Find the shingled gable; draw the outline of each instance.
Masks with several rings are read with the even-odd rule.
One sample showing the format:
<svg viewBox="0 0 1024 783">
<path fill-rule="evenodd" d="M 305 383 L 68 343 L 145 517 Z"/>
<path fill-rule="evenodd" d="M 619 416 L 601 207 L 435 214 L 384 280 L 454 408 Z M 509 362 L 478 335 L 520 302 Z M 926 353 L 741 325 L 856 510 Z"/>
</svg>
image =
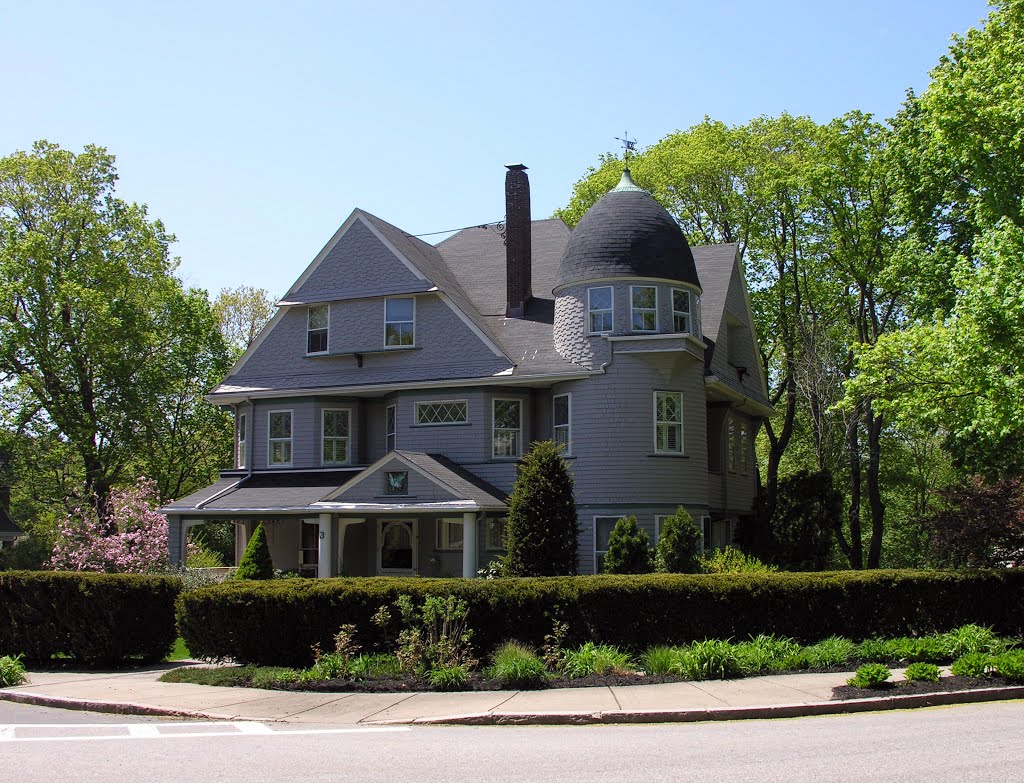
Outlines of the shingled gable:
<svg viewBox="0 0 1024 783">
<path fill-rule="evenodd" d="M 339 488 L 325 496 L 319 505 L 332 507 L 342 505 L 366 506 L 372 504 L 397 503 L 407 508 L 414 506 L 442 506 L 467 510 L 504 510 L 506 506 L 504 493 L 442 456 L 402 450 L 390 452 Z M 408 493 L 398 496 L 386 496 L 384 490 L 386 474 L 394 471 L 408 471 Z"/>
<path fill-rule="evenodd" d="M 490 333 L 459 284 L 447 269 L 436 249 L 381 219 L 357 208 L 350 215 L 278 303 L 279 309 L 229 371 L 228 378 L 238 375 L 292 307 L 328 302 L 389 296 L 435 293 L 482 343 L 493 357 L 512 363 Z M 214 395 L 229 383 L 224 383 L 214 390 Z"/>
</svg>

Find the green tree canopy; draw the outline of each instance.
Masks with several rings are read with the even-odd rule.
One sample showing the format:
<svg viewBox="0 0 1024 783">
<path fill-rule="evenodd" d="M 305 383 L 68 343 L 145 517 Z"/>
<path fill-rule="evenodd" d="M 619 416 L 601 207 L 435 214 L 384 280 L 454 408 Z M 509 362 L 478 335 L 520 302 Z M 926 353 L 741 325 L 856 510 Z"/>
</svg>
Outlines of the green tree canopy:
<svg viewBox="0 0 1024 783">
<path fill-rule="evenodd" d="M 195 484 L 194 465 L 205 459 L 194 451 L 215 436 L 219 418 L 199 396 L 226 368 L 226 351 L 215 328 L 205 294 L 185 291 L 174 274 L 175 262 L 168 253 L 172 237 L 160 221 L 150 221 L 145 207 L 116 198 L 114 158 L 101 147 L 88 146 L 78 155 L 47 142 L 36 142 L 31 152 L 18 152 L 0 160 L 0 383 L 10 392 L 8 417 L 36 438 L 54 435 L 68 446 L 78 462 L 86 493 L 105 505 L 111 486 L 146 473 L 160 481 L 162 494 L 186 490 Z M 173 455 L 152 453 L 173 433 Z M 187 475 L 164 477 L 160 473 L 184 471 Z"/>
</svg>

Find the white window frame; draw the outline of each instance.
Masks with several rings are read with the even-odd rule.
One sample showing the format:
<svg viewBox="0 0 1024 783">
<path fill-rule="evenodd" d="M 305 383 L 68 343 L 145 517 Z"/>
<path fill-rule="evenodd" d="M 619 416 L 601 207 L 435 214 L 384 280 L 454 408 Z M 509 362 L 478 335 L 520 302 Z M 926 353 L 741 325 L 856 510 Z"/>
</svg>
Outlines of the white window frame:
<svg viewBox="0 0 1024 783">
<path fill-rule="evenodd" d="M 685 434 L 684 427 L 684 404 L 682 391 L 660 390 L 654 390 L 653 395 L 652 406 L 654 454 L 681 455 L 685 454 L 684 438 Z M 670 395 L 677 396 L 679 400 L 679 422 L 661 421 L 658 417 L 658 395 Z M 680 448 L 674 450 L 658 449 L 658 427 L 663 424 L 667 426 L 678 425 L 679 431 L 678 443 Z"/>
<path fill-rule="evenodd" d="M 672 308 L 672 319 L 673 333 L 693 333 L 693 296 L 691 290 L 684 288 L 677 288 L 673 287 L 671 291 L 672 300 L 671 304 Z M 676 293 L 682 293 L 686 298 L 686 304 L 687 310 L 681 311 L 676 309 Z M 682 318 L 687 326 L 683 329 L 679 329 L 677 325 L 677 318 Z"/>
<path fill-rule="evenodd" d="M 524 403 L 522 399 L 516 398 L 492 398 L 492 459 L 519 459 L 522 455 L 522 438 L 524 415 Z M 508 431 L 514 433 L 514 453 L 510 454 L 498 453 L 498 431 L 496 415 L 497 404 L 503 402 L 515 403 L 518 407 L 519 426 L 515 428 L 501 428 L 503 432 Z"/>
<path fill-rule="evenodd" d="M 247 462 L 247 443 L 248 413 L 238 413 L 236 465 L 240 469 L 245 469 Z"/>
<path fill-rule="evenodd" d="M 552 437 L 557 446 L 559 442 L 557 435 L 560 429 L 565 431 L 564 449 L 562 451 L 563 455 L 572 455 L 572 393 L 568 393 L 557 394 L 552 397 Z M 555 417 L 555 401 L 561 398 L 566 398 L 566 424 L 557 424 Z"/>
<path fill-rule="evenodd" d="M 268 440 L 267 457 L 267 463 L 268 467 L 292 467 L 294 460 L 294 409 L 274 409 L 267 412 L 267 436 Z M 272 437 L 272 419 L 275 414 L 288 414 L 289 420 L 289 438 L 276 438 Z M 286 462 L 273 462 L 273 448 L 274 444 L 279 442 L 283 443 L 287 441 L 288 445 L 289 460 Z"/>
<path fill-rule="evenodd" d="M 587 314 L 586 333 L 590 335 L 595 335 L 608 334 L 614 331 L 614 286 L 595 286 L 587 289 Z M 610 308 L 594 308 L 591 303 L 592 292 L 606 289 L 610 292 Z M 610 328 L 606 330 L 592 330 L 592 316 L 599 313 L 600 314 L 608 313 L 610 317 Z"/>
<path fill-rule="evenodd" d="M 462 425 L 469 422 L 468 413 L 468 401 L 465 399 L 449 399 L 445 400 L 433 400 L 414 402 L 414 420 L 416 426 L 443 426 Z M 465 418 L 461 420 L 437 422 L 428 422 L 422 421 L 420 412 L 422 407 L 446 404 L 460 404 L 464 406 L 465 410 Z"/>
<path fill-rule="evenodd" d="M 506 517 L 489 518 L 486 519 L 484 527 L 485 531 L 485 549 L 488 551 L 506 551 L 505 538 L 507 521 Z M 494 536 L 494 526 L 498 526 L 498 539 L 495 543 Z"/>
<path fill-rule="evenodd" d="M 306 353 L 307 356 L 319 356 L 329 353 L 330 339 L 331 306 L 329 303 L 321 305 L 312 305 L 307 308 L 307 325 L 306 334 L 307 338 Z M 327 311 L 327 326 L 315 329 L 311 328 L 310 323 L 313 310 L 320 310 L 325 308 Z M 320 351 L 310 351 L 309 348 L 311 335 L 314 331 L 318 332 L 322 331 L 326 333 L 325 348 Z"/>
<path fill-rule="evenodd" d="M 437 551 L 462 551 L 464 546 L 464 522 L 462 517 L 456 518 L 438 518 L 436 524 L 436 528 L 435 547 Z M 453 541 L 452 530 L 458 528 L 458 541 Z"/>
<path fill-rule="evenodd" d="M 612 531 L 617 521 L 628 514 L 622 514 L 614 516 L 605 514 L 593 515 L 593 566 L 595 574 L 600 573 L 599 564 L 600 566 L 600 556 L 607 553 L 608 549 L 598 549 L 598 520 L 612 520 Z"/>
<path fill-rule="evenodd" d="M 384 347 L 389 350 L 415 348 L 416 344 L 416 298 L 411 296 L 402 296 L 400 297 L 385 297 L 384 302 Z M 388 326 L 392 324 L 411 324 L 412 328 L 412 343 L 389 344 L 387 334 Z M 409 300 L 412 304 L 412 320 L 389 320 L 388 315 L 388 301 Z"/>
<path fill-rule="evenodd" d="M 397 404 L 386 405 L 385 414 L 385 447 L 386 453 L 397 449 Z"/>
<path fill-rule="evenodd" d="M 630 285 L 630 332 L 640 334 L 652 334 L 658 332 L 658 324 L 659 320 L 658 315 L 659 294 L 657 285 Z M 654 292 L 654 304 L 653 308 L 637 308 L 634 303 L 634 293 L 641 289 L 652 289 Z M 653 313 L 654 317 L 654 327 L 651 329 L 637 329 L 635 323 L 635 316 L 639 313 Z"/>
<path fill-rule="evenodd" d="M 352 453 L 351 449 L 352 443 L 351 431 L 352 425 L 352 416 L 350 408 L 323 408 L 321 418 L 321 446 L 320 451 L 321 463 L 325 465 L 347 465 L 352 463 Z M 346 428 L 350 434 L 346 436 L 327 436 L 325 432 L 327 413 L 344 413 L 347 419 Z M 346 458 L 344 461 L 329 461 L 324 458 L 324 446 L 328 439 L 335 441 L 344 441 Z"/>
</svg>

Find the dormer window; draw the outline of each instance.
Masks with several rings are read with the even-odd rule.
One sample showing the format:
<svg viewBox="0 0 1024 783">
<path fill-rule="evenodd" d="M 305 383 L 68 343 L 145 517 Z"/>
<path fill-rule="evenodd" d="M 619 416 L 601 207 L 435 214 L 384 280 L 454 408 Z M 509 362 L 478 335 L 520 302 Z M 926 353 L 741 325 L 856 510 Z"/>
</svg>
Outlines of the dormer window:
<svg viewBox="0 0 1024 783">
<path fill-rule="evenodd" d="M 613 329 L 613 290 L 611 286 L 602 286 L 588 289 L 588 331 L 592 334 L 610 333 Z"/>
<path fill-rule="evenodd" d="M 411 346 L 415 344 L 415 306 L 413 297 L 385 298 L 385 347 Z"/>
<path fill-rule="evenodd" d="M 320 305 L 307 308 L 307 354 L 320 354 L 327 353 L 328 349 L 329 316 L 330 310 L 330 305 Z"/>
<path fill-rule="evenodd" d="M 632 318 L 631 323 L 633 332 L 657 332 L 657 288 L 653 286 L 631 286 L 631 308 Z"/>
</svg>

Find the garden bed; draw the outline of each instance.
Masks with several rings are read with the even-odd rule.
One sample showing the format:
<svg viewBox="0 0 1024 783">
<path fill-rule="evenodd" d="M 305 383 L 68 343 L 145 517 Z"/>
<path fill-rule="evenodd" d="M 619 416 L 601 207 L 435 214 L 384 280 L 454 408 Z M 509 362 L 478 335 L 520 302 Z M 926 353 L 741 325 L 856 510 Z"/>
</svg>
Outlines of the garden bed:
<svg viewBox="0 0 1024 783">
<path fill-rule="evenodd" d="M 846 700 L 879 697 L 919 695 L 933 693 L 957 692 L 988 688 L 999 688 L 1020 684 L 1001 677 L 983 677 L 947 676 L 935 682 L 925 681 L 905 681 L 889 682 L 873 688 L 862 688 L 844 685 L 833 688 L 832 700 Z"/>
</svg>

